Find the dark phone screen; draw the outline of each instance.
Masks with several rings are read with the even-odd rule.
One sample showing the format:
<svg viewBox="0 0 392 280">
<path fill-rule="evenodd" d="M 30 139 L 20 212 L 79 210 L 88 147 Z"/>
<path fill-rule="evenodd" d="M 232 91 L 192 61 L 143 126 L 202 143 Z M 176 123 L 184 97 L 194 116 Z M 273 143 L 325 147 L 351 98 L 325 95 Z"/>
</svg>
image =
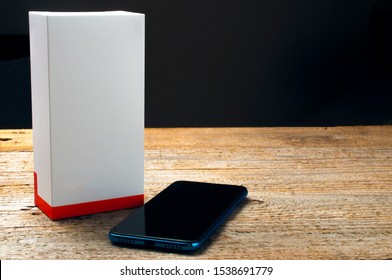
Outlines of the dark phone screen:
<svg viewBox="0 0 392 280">
<path fill-rule="evenodd" d="M 246 196 L 247 192 L 246 187 L 238 186 L 192 182 L 179 181 L 172 184 L 140 208 L 136 209 L 124 220 L 111 230 L 112 232 L 124 235 L 132 235 L 191 241 L 199 240 L 212 226 L 223 215 L 232 209 L 238 201 Z"/>
</svg>

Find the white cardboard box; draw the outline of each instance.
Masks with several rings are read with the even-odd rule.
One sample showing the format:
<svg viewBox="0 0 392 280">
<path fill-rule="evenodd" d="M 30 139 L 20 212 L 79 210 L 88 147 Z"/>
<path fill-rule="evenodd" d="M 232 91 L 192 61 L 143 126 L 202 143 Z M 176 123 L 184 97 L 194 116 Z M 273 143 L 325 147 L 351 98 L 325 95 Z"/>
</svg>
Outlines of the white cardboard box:
<svg viewBox="0 0 392 280">
<path fill-rule="evenodd" d="M 116 11 L 114 12 L 29 12 L 33 130 L 35 203 L 50 219 L 57 219 L 133 207 L 144 204 L 144 35 L 145 31 L 144 14 Z"/>
</svg>

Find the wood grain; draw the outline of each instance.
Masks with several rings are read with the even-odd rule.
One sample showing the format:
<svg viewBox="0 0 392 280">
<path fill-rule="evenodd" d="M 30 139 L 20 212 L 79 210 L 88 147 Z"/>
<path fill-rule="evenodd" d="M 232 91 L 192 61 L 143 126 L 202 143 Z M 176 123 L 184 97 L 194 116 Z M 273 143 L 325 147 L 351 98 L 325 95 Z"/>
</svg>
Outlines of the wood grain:
<svg viewBox="0 0 392 280">
<path fill-rule="evenodd" d="M 0 243 L 0 259 L 392 259 L 392 126 L 369 126 L 365 127 L 292 128 L 191 128 L 145 129 L 145 190 L 147 201 L 174 180 L 188 180 L 238 184 L 246 186 L 250 192 L 248 198 L 201 251 L 191 254 L 178 254 L 112 246 L 107 237 L 108 230 L 127 215 L 132 210 L 124 210 L 56 221 L 51 221 L 33 205 L 33 164 L 31 130 L 0 130 L 0 229 L 2 236 Z"/>
</svg>

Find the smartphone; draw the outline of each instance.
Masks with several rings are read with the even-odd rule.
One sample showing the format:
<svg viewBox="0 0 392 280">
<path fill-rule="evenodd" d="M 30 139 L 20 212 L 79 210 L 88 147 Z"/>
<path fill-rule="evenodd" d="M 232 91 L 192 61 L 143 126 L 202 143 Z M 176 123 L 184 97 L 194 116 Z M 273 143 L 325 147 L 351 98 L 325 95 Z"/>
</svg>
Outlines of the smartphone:
<svg viewBox="0 0 392 280">
<path fill-rule="evenodd" d="M 149 201 L 143 206 L 133 210 L 130 215 L 109 231 L 109 239 L 114 243 L 119 243 L 131 245 L 151 247 L 183 251 L 193 251 L 201 247 L 210 236 L 216 230 L 247 195 L 247 189 L 241 186 L 185 181 L 176 181 L 169 186 Z"/>
</svg>

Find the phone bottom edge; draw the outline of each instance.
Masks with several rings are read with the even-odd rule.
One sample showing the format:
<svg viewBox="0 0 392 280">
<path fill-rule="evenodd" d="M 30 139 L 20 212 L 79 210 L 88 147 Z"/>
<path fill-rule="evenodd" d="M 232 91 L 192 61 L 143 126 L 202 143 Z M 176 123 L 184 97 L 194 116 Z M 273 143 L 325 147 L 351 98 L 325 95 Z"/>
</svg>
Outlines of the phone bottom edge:
<svg viewBox="0 0 392 280">
<path fill-rule="evenodd" d="M 109 232 L 108 236 L 111 242 L 117 244 L 121 245 L 142 247 L 149 248 L 154 248 L 166 250 L 170 250 L 187 252 L 191 252 L 196 250 L 201 247 L 202 243 L 200 242 L 185 242 L 177 241 L 165 240 L 150 238 L 133 237 L 120 235 Z"/>
</svg>

